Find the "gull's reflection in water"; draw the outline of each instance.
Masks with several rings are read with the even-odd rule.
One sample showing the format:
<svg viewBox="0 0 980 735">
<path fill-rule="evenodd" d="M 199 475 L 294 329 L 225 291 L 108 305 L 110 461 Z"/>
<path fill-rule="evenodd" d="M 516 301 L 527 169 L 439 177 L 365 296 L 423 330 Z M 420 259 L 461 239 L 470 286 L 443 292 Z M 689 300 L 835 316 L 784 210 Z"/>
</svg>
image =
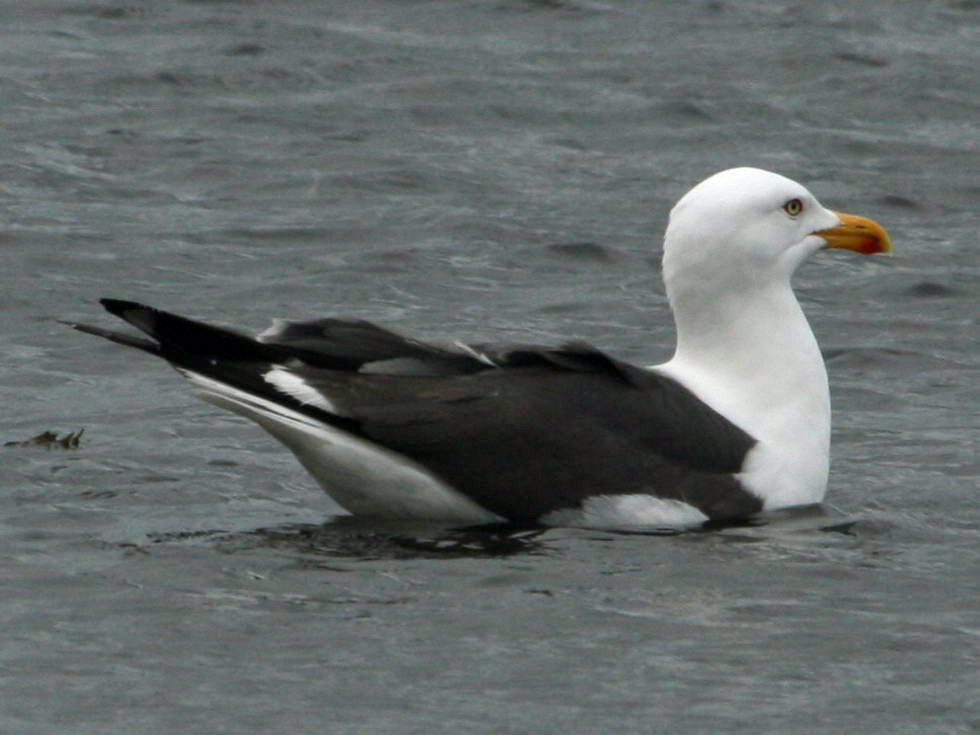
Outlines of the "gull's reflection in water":
<svg viewBox="0 0 980 735">
<path fill-rule="evenodd" d="M 321 525 L 299 524 L 259 529 L 237 537 L 247 547 L 263 546 L 293 550 L 300 553 L 350 559 L 475 558 L 496 558 L 545 553 L 544 537 L 549 528 L 497 524 L 461 527 L 428 522 L 390 521 L 340 515 Z"/>
<path fill-rule="evenodd" d="M 549 545 L 568 536 L 601 532 L 607 540 L 610 536 L 691 537 L 717 536 L 734 541 L 754 541 L 799 534 L 826 533 L 853 535 L 862 519 L 847 516 L 825 505 L 809 505 L 762 514 L 739 522 L 707 523 L 695 528 L 636 527 L 611 527 L 584 529 L 555 528 L 501 523 L 463 527 L 430 521 L 383 520 L 350 516 L 336 516 L 321 524 L 288 524 L 238 532 L 216 530 L 181 533 L 151 534 L 152 542 L 208 543 L 226 553 L 265 548 L 318 557 L 367 560 L 402 559 L 504 558 L 525 555 L 546 555 L 559 552 Z"/>
</svg>

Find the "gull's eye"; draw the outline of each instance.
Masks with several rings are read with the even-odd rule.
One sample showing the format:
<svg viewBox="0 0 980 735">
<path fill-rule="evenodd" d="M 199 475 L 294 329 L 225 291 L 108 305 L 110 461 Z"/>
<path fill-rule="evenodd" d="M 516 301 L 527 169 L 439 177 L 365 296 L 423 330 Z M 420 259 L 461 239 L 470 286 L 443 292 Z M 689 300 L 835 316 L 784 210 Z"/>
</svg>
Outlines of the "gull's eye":
<svg viewBox="0 0 980 735">
<path fill-rule="evenodd" d="M 786 202 L 782 207 L 786 213 L 793 217 L 798 216 L 803 210 L 804 206 L 802 200 L 797 197 Z"/>
</svg>

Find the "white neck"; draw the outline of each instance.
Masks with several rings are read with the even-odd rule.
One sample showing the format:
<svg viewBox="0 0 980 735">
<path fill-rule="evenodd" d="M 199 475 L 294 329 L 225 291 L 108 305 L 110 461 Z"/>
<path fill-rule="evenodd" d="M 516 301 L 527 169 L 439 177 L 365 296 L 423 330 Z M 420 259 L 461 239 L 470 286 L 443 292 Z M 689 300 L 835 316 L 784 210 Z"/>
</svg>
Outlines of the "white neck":
<svg viewBox="0 0 980 735">
<path fill-rule="evenodd" d="M 748 284 L 746 290 L 735 294 L 729 289 L 706 289 L 703 281 L 689 289 L 676 282 L 667 286 L 677 329 L 677 348 L 673 359 L 656 369 L 678 379 L 704 401 L 756 438 L 759 443 L 750 453 L 740 479 L 763 499 L 766 509 L 819 502 L 824 495 L 829 467 L 830 407 L 827 375 L 818 345 L 785 276 Z"/>
</svg>

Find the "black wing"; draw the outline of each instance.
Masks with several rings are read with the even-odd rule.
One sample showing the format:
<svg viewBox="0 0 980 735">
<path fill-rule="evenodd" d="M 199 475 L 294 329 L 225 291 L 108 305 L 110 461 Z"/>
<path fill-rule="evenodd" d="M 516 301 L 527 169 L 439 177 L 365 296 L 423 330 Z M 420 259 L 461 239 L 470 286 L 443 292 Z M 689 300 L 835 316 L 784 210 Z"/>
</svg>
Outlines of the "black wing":
<svg viewBox="0 0 980 735">
<path fill-rule="evenodd" d="M 589 345 L 574 343 L 558 348 L 507 345 L 437 346 L 407 338 L 364 321 L 329 319 L 306 322 L 278 322 L 257 340 L 231 330 L 214 327 L 134 303 L 106 299 L 103 306 L 152 337 L 150 341 L 84 325 L 74 327 L 157 355 L 181 367 L 288 406 L 411 458 L 490 511 L 514 521 L 533 521 L 555 509 L 576 507 L 594 495 L 647 494 L 684 501 L 714 519 L 744 517 L 760 510 L 762 502 L 742 488 L 735 477 L 755 440 L 705 404 L 672 378 L 613 359 Z M 273 369 L 284 370 L 302 382 L 303 398 L 280 391 L 265 378 Z"/>
</svg>

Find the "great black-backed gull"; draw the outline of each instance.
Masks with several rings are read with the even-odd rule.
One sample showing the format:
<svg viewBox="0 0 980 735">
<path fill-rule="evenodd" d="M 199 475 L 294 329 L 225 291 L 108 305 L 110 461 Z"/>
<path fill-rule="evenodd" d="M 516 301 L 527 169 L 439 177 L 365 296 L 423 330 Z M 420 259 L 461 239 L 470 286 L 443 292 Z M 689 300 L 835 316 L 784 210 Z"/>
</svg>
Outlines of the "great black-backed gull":
<svg viewBox="0 0 980 735">
<path fill-rule="evenodd" d="M 873 220 L 826 210 L 805 187 L 775 173 L 738 167 L 715 174 L 690 190 L 672 209 L 664 241 L 663 275 L 676 326 L 677 346 L 672 360 L 649 368 L 630 365 L 581 342 L 554 347 L 452 343 L 445 347 L 414 340 L 362 320 L 335 319 L 299 322 L 279 320 L 256 338 L 127 301 L 103 299 L 104 307 L 148 335 L 150 340 L 79 323 L 71 326 L 168 360 L 204 399 L 252 419 L 287 446 L 333 499 L 350 513 L 377 517 L 596 526 L 696 525 L 706 521 L 743 519 L 761 511 L 821 502 L 828 482 L 831 409 L 826 371 L 814 337 L 790 286 L 791 275 L 808 256 L 823 248 L 842 248 L 867 254 L 891 251 L 888 233 Z"/>
</svg>

